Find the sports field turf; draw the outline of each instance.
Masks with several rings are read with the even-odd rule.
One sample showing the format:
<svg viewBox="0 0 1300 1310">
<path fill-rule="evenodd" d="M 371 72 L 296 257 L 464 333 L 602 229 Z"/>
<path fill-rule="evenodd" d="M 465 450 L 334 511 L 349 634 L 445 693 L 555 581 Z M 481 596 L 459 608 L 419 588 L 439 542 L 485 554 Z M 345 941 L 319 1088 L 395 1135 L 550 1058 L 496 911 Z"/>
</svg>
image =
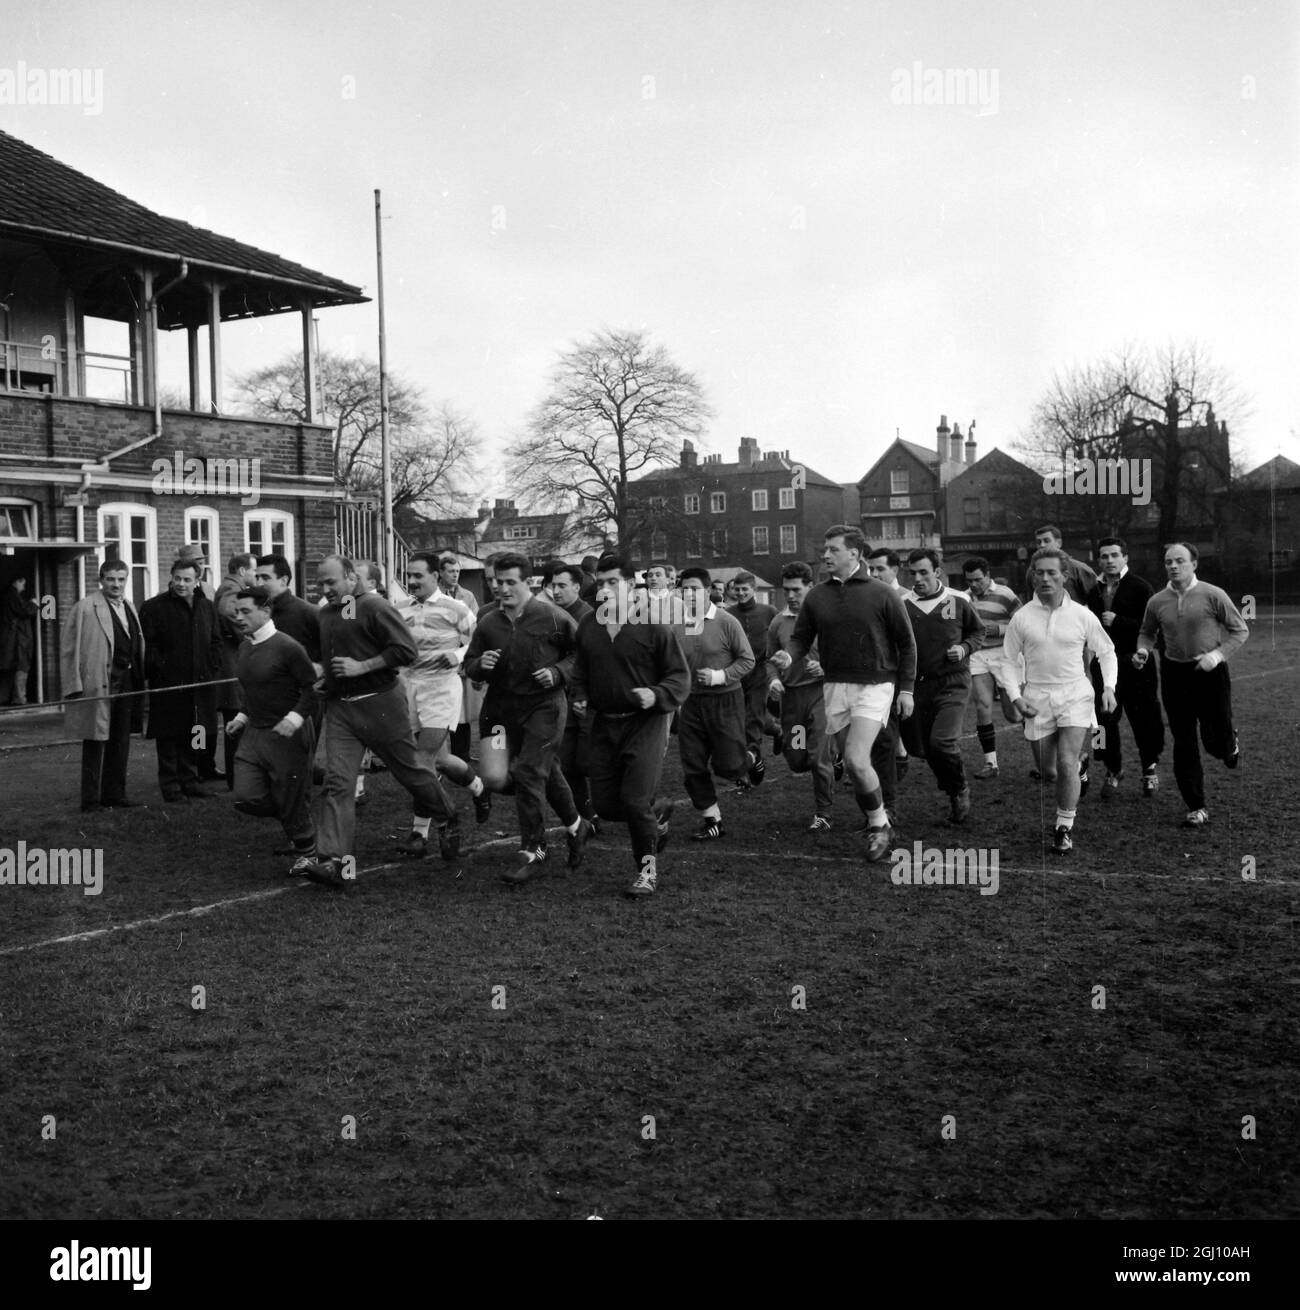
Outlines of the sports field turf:
<svg viewBox="0 0 1300 1310">
<path fill-rule="evenodd" d="M 87 817 L 75 813 L 77 746 L 4 754 L 0 846 L 102 847 L 105 885 L 98 897 L 74 887 L 0 887 L 0 1001 L 6 1089 L 0 1129 L 0 1215 L 7 1217 L 924 1217 L 1253 1218 L 1297 1215 L 1297 924 L 1300 908 L 1295 762 L 1300 750 L 1300 621 L 1260 622 L 1231 667 L 1244 762 L 1236 774 L 1208 762 L 1210 827 L 1186 832 L 1167 749 L 1157 798 L 1140 798 L 1134 768 L 1119 798 L 1104 804 L 1095 786 L 1080 808 L 1072 856 L 1045 851 L 1054 805 L 1027 776 L 1030 754 L 1017 729 L 1000 732 L 1001 779 L 977 784 L 970 823 L 954 830 L 926 765 L 915 760 L 901 791 L 899 845 L 997 851 L 997 894 L 971 886 L 895 886 L 888 863 L 865 864 L 851 792 L 837 788 L 834 831 L 809 835 L 811 784 L 770 759 L 766 783 L 749 796 L 724 796 L 725 838 L 697 846 L 689 809 L 680 803 L 656 896 L 635 904 L 619 895 L 632 872 L 625 830 L 608 825 L 579 872 L 513 890 L 498 880 L 514 849 L 513 802 L 500 797 L 487 828 L 475 829 L 467 795 L 455 792 L 470 843 L 462 861 L 402 863 L 388 853 L 410 816 L 404 792 L 378 774 L 359 822 L 357 886 L 345 894 L 284 879 L 279 825 L 235 815 L 225 794 L 184 808 L 159 801 L 150 744 L 135 742 L 130 789 L 148 807 Z M 664 774 L 668 794 L 682 798 L 675 742 Z M 968 716 L 967 765 L 980 761 Z"/>
</svg>

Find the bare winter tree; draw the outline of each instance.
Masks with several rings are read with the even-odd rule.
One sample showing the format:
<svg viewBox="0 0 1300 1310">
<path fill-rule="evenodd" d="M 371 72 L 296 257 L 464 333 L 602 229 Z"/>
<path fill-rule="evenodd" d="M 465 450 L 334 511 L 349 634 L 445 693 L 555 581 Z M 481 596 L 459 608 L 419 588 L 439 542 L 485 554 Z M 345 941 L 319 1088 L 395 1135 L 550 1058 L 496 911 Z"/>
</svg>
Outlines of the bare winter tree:
<svg viewBox="0 0 1300 1310">
<path fill-rule="evenodd" d="M 681 438 L 699 436 L 711 412 L 697 379 L 671 360 L 663 346 L 649 344 L 645 332 L 604 330 L 561 355 L 551 379 L 550 389 L 531 416 L 526 434 L 507 454 L 516 473 L 513 490 L 526 504 L 546 510 L 573 509 L 572 534 L 614 532 L 621 543 L 638 534 L 644 509 L 627 493 L 630 480 L 647 468 L 676 461 Z"/>
<path fill-rule="evenodd" d="M 391 373 L 388 380 L 393 502 L 394 510 L 410 504 L 431 517 L 453 516 L 471 509 L 477 495 L 481 439 L 473 423 L 446 401 L 430 408 L 417 388 Z M 380 394 L 378 365 L 372 361 L 325 352 L 318 371 L 326 422 L 334 426 L 334 474 L 357 498 L 379 500 L 381 492 Z M 306 413 L 302 357 L 300 353 L 236 379 L 236 404 L 254 416 L 303 421 Z"/>
<path fill-rule="evenodd" d="M 1035 408 L 1029 430 L 1016 445 L 1029 460 L 1046 472 L 1077 467 L 1082 460 L 1151 459 L 1151 503 L 1158 508 L 1158 536 L 1163 543 L 1175 539 L 1181 524 L 1206 525 L 1213 520 L 1212 494 L 1230 484 L 1233 460 L 1225 415 L 1238 422 L 1245 414 L 1237 384 L 1194 342 L 1143 352 L 1126 347 L 1108 359 L 1058 375 Z M 1093 537 L 1108 532 L 1123 532 L 1148 519 L 1145 507 L 1133 505 L 1130 495 L 1095 495 L 1077 498 L 1073 507 L 1088 516 Z"/>
</svg>

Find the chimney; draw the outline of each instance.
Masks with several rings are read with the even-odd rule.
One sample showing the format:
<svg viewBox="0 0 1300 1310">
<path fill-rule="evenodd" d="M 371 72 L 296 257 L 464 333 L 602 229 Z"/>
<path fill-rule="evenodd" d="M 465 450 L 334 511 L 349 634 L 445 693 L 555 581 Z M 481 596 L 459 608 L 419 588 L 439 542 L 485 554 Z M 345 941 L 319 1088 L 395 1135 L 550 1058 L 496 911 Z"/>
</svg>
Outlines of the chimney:
<svg viewBox="0 0 1300 1310">
<path fill-rule="evenodd" d="M 697 468 L 698 458 L 693 442 L 688 439 L 683 439 L 680 461 L 680 468 L 684 470 Z"/>
<path fill-rule="evenodd" d="M 937 440 L 937 451 L 941 461 L 948 458 L 950 430 L 948 426 L 946 415 L 942 415 L 940 424 L 936 430 Z"/>
<path fill-rule="evenodd" d="M 757 440 L 751 437 L 746 437 L 741 439 L 738 458 L 740 466 L 748 468 L 753 466 L 757 462 L 759 454 Z"/>
<path fill-rule="evenodd" d="M 976 443 L 973 435 L 977 421 L 972 420 L 968 426 L 967 438 L 965 444 L 965 461 L 968 466 L 977 462 L 976 449 Z"/>
<path fill-rule="evenodd" d="M 950 436 L 950 447 L 948 457 L 952 462 L 961 462 L 962 456 L 963 440 L 959 425 L 955 423 Z"/>
<path fill-rule="evenodd" d="M 499 518 L 511 516 L 516 513 L 515 504 L 514 500 L 496 499 L 493 512 L 494 516 Z"/>
<path fill-rule="evenodd" d="M 482 501 L 479 507 L 478 514 L 479 518 L 485 518 L 490 516 L 491 512 L 491 505 L 486 501 Z"/>
</svg>

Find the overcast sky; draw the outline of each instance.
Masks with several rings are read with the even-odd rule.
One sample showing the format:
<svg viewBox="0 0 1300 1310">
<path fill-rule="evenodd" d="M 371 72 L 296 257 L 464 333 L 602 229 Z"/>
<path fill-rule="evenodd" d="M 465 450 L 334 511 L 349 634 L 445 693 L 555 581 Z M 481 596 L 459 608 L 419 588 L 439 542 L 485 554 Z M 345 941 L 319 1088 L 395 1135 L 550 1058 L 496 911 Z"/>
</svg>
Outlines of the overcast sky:
<svg viewBox="0 0 1300 1310">
<path fill-rule="evenodd" d="M 560 349 L 602 327 L 643 327 L 701 381 L 716 411 L 705 448 L 731 458 L 744 435 L 844 481 L 860 478 L 896 433 L 929 446 L 940 414 L 976 427 L 981 453 L 1014 440 L 1055 371 L 1102 356 L 1121 344 L 1195 340 L 1234 376 L 1253 411 L 1233 427 L 1249 468 L 1281 451 L 1300 459 L 1296 167 L 1300 8 L 1284 0 L 1118 0 L 1108 3 L 749 2 L 407 3 L 95 3 L 13 7 L 5 16 L 0 67 L 102 69 L 103 106 L 0 105 L 0 127 L 145 204 L 374 290 L 373 188 L 382 188 L 390 367 L 470 414 L 496 450 L 519 432 Z M 270 362 L 300 344 L 297 316 L 227 329 L 227 373 Z M 374 305 L 321 312 L 322 345 L 376 355 Z M 906 101 L 947 70 L 969 70 L 975 103 Z M 497 460 L 487 495 L 505 493 L 508 470 Z"/>
</svg>

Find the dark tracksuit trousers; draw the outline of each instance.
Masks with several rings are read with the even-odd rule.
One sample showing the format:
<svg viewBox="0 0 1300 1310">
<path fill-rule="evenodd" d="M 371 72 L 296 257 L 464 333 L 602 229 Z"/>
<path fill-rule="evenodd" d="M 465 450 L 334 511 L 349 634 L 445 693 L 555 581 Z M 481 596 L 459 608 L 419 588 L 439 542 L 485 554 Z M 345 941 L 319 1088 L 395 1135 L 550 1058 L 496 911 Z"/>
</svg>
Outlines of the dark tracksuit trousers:
<svg viewBox="0 0 1300 1310">
<path fill-rule="evenodd" d="M 924 756 L 932 769 L 939 789 L 951 796 L 960 792 L 967 786 L 962 758 L 958 744 L 971 687 L 971 678 L 967 666 L 952 672 L 933 675 L 917 674 L 913 715 L 901 722 L 902 734 L 910 755 Z"/>
<path fill-rule="evenodd" d="M 712 775 L 732 780 L 742 778 L 748 766 L 745 721 L 745 703 L 742 688 L 736 685 L 720 693 L 708 694 L 692 693 L 680 710 L 678 736 L 684 783 L 694 808 L 702 811 L 718 803 Z"/>
<path fill-rule="evenodd" d="M 288 838 L 297 844 L 311 839 L 314 831 L 310 811 L 310 799 L 316 738 L 314 722 L 309 716 L 291 737 L 280 736 L 272 729 L 246 724 L 239 736 L 233 766 L 235 800 L 254 805 L 267 817 L 278 817 Z"/>
<path fill-rule="evenodd" d="M 794 773 L 812 772 L 816 814 L 828 818 L 833 800 L 834 775 L 829 738 L 827 734 L 822 682 L 816 681 L 785 688 L 781 700 L 781 723 L 784 741 L 783 756 Z M 801 747 L 796 745 L 800 740 L 799 728 L 803 730 Z"/>
<path fill-rule="evenodd" d="M 561 768 L 560 753 L 567 712 L 565 692 L 558 688 L 534 697 L 493 696 L 484 708 L 480 721 L 480 751 L 496 749 L 491 738 L 503 727 L 510 760 L 510 777 L 513 783 L 522 850 L 546 845 L 544 803 L 548 803 L 567 828 L 579 817 L 572 792 Z"/>
<path fill-rule="evenodd" d="M 599 818 L 628 824 L 634 862 L 639 869 L 645 856 L 655 854 L 657 841 L 657 818 L 652 808 L 659 789 L 671 715 L 655 709 L 620 715 L 595 715 L 591 730 L 588 775 L 594 809 Z"/>
<path fill-rule="evenodd" d="M 325 783 L 321 797 L 317 842 L 320 858 L 342 858 L 352 854 L 355 831 L 355 784 L 361 761 L 367 747 L 387 766 L 393 778 L 412 795 L 414 816 L 432 818 L 441 825 L 455 814 L 435 772 L 420 760 L 411 728 L 408 701 L 404 689 L 394 681 L 387 689 L 356 699 L 333 699 L 327 702 L 325 717 L 327 730 Z"/>
<path fill-rule="evenodd" d="M 1204 777 L 1197 737 L 1198 725 L 1206 753 L 1222 760 L 1231 753 L 1233 744 L 1230 678 L 1226 662 L 1207 673 L 1200 671 L 1194 662 L 1174 662 L 1162 656 L 1160 677 L 1162 697 L 1174 743 L 1173 764 L 1176 782 L 1189 811 L 1205 807 Z"/>
<path fill-rule="evenodd" d="M 1129 655 L 1120 653 L 1119 658 L 1118 678 L 1115 692 L 1116 709 L 1113 715 L 1106 715 L 1102 708 L 1102 683 L 1099 662 L 1093 661 L 1092 672 L 1097 720 L 1103 731 L 1103 745 L 1097 753 L 1109 772 L 1118 776 L 1122 769 L 1121 715 L 1126 712 L 1137 745 L 1142 768 L 1156 764 L 1164 750 L 1165 736 L 1158 695 L 1158 682 L 1155 658 L 1150 658 L 1142 670 L 1134 669 Z"/>
</svg>

